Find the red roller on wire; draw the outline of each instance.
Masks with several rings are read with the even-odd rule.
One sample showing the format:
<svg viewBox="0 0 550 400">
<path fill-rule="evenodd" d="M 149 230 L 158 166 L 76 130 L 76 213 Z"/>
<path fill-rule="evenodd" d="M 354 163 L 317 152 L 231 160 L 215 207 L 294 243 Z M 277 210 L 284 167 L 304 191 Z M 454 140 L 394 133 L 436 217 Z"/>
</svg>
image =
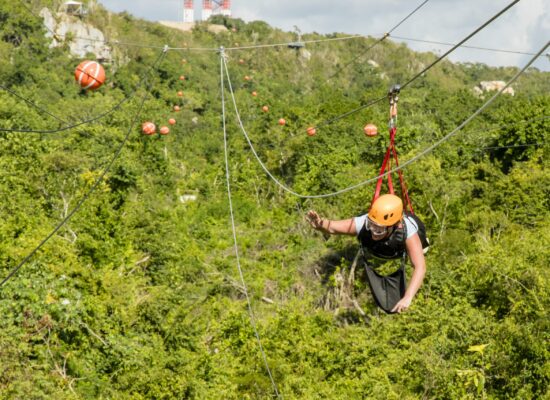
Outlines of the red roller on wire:
<svg viewBox="0 0 550 400">
<path fill-rule="evenodd" d="M 105 81 L 105 72 L 103 67 L 99 63 L 95 61 L 91 61 L 87 60 L 79 64 L 75 70 L 74 77 L 75 75 L 75 79 L 83 89 L 88 90 L 95 90 L 102 86 Z"/>
<path fill-rule="evenodd" d="M 376 125 L 368 123 L 364 128 L 364 131 L 365 135 L 369 137 L 373 137 L 377 135 L 378 133 Z"/>
<path fill-rule="evenodd" d="M 142 133 L 145 135 L 151 135 L 155 134 L 156 130 L 156 127 L 154 123 L 149 121 L 142 123 Z"/>
</svg>

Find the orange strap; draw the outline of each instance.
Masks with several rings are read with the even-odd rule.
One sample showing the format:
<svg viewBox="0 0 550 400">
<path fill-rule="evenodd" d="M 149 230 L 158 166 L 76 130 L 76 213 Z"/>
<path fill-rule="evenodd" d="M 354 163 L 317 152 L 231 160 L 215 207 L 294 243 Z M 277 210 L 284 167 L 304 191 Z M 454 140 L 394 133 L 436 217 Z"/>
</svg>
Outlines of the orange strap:
<svg viewBox="0 0 550 400">
<path fill-rule="evenodd" d="M 371 203 L 371 207 L 374 202 L 380 195 L 382 187 L 384 175 L 386 172 L 391 170 L 391 163 L 392 155 L 395 162 L 396 167 L 399 167 L 399 163 L 397 153 L 395 146 L 395 137 L 397 128 L 394 126 L 390 128 L 390 140 L 381 168 L 374 195 Z M 405 210 L 407 206 L 411 213 L 414 213 L 412 205 L 405 182 L 402 170 L 397 170 L 401 188 L 402 195 L 405 205 Z M 395 194 L 391 174 L 387 174 L 388 189 L 391 194 Z"/>
</svg>

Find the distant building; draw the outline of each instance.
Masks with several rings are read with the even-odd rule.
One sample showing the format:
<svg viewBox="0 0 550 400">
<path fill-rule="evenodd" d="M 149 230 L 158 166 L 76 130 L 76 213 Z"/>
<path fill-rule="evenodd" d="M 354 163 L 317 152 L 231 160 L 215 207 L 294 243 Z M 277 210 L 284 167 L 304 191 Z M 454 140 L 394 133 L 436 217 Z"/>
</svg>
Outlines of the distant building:
<svg viewBox="0 0 550 400">
<path fill-rule="evenodd" d="M 83 4 L 83 3 L 75 1 L 68 1 L 63 4 L 61 11 L 65 13 L 65 14 L 77 16 L 83 16 L 87 14 L 87 10 Z"/>
</svg>

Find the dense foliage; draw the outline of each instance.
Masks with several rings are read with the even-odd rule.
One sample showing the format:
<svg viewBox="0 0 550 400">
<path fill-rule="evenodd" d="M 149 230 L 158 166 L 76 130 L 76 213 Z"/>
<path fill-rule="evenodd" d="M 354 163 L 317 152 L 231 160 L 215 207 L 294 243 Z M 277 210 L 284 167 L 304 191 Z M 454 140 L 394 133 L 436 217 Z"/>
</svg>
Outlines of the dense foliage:
<svg viewBox="0 0 550 400">
<path fill-rule="evenodd" d="M 0 90 L 0 127 L 50 130 L 107 112 L 126 97 L 131 98 L 106 117 L 71 130 L 49 134 L 1 133 L 0 271 L 3 278 L 30 253 L 89 192 L 129 131 L 129 140 L 107 174 L 74 216 L 0 289 L 0 398 L 12 399 L 262 399 L 275 397 L 248 314 L 245 292 L 236 265 L 225 180 L 220 91 L 220 57 L 216 51 L 169 51 L 155 69 L 150 69 L 162 50 L 138 46 L 113 45 L 114 61 L 105 65 L 109 82 L 96 92 L 80 92 L 71 75 L 79 60 L 70 57 L 67 47 L 50 48 L 41 23 L 22 2 L 0 1 L 0 82 L 3 87 L 35 103 L 37 109 L 6 90 Z M 387 399 L 548 398 L 550 378 L 549 174 L 550 74 L 530 68 L 514 85 L 516 96 L 504 96 L 450 140 L 405 169 L 416 211 L 425 221 L 434 244 L 427 259 L 428 275 L 410 310 L 399 316 L 381 314 L 372 303 L 361 267 L 349 273 L 358 246 L 350 237 L 325 240 L 306 225 L 303 214 L 310 207 L 331 218 L 346 218 L 366 211 L 374 185 L 322 200 L 301 200 L 283 191 L 265 176 L 240 132 L 226 81 L 231 183 L 240 261 L 265 354 L 279 391 L 285 399 Z M 307 137 L 305 129 L 384 95 L 391 84 L 405 81 L 437 57 L 431 53 L 418 53 L 387 40 L 351 63 L 375 38 L 309 44 L 300 52 L 283 47 L 226 51 L 231 80 L 243 122 L 262 160 L 279 180 L 304 195 L 335 191 L 376 175 L 388 137 L 365 138 L 361 127 L 372 121 L 384 132 L 388 108 L 384 102 L 319 129 L 315 137 Z M 397 145 L 402 161 L 408 160 L 455 128 L 485 102 L 470 89 L 482 79 L 508 80 L 518 69 L 456 64 L 443 61 L 401 93 Z M 213 35 L 204 24 L 185 34 L 123 14 L 113 15 L 97 5 L 86 18 L 113 40 L 130 43 L 208 48 L 293 41 L 293 36 L 262 23 L 218 18 L 229 30 Z M 173 115 L 179 120 L 168 137 L 145 137 L 140 132 L 140 123 L 148 119 L 161 124 Z M 32 12 L 57 3 L 34 1 Z M 182 195 L 197 195 L 197 201 L 182 202 Z M 170 111 L 174 103 L 183 106 L 180 114 Z M 283 127 L 276 124 L 282 116 L 288 123 Z M 323 38 L 309 33 L 304 39 Z"/>
</svg>

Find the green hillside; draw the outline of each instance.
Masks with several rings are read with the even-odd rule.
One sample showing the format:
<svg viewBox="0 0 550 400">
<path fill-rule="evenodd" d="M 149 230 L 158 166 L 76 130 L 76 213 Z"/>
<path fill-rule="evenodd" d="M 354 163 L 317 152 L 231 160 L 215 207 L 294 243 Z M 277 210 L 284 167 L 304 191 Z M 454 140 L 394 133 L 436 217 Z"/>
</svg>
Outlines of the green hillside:
<svg viewBox="0 0 550 400">
<path fill-rule="evenodd" d="M 343 399 L 550 399 L 550 212 L 549 134 L 550 130 L 550 74 L 530 67 L 513 85 L 515 96 L 503 95 L 458 133 L 404 169 L 415 211 L 426 223 L 433 246 L 427 256 L 427 276 L 409 311 L 387 316 L 374 305 L 361 266 L 349 271 L 359 244 L 350 237 L 325 238 L 310 228 L 303 215 L 311 208 L 330 218 L 343 219 L 364 213 L 371 203 L 374 182 L 332 198 L 306 199 L 289 194 L 269 178 L 258 163 L 240 129 L 226 78 L 224 88 L 231 188 L 239 256 L 246 287 L 242 283 L 235 254 L 227 191 L 222 118 L 219 47 L 223 46 L 240 118 L 259 156 L 277 180 L 303 195 L 332 193 L 377 176 L 387 144 L 388 104 L 385 100 L 332 123 L 328 121 L 386 95 L 391 84 L 404 83 L 438 58 L 433 53 L 418 53 L 388 39 L 367 50 L 378 38 L 335 40 L 347 34 L 304 34 L 305 49 L 247 46 L 295 41 L 296 36 L 261 23 L 215 17 L 211 22 L 228 26 L 226 32 L 212 34 L 204 23 L 185 33 L 124 14 L 113 14 L 97 5 L 83 20 L 103 31 L 113 51 L 113 61 L 104 63 L 108 81 L 97 91 L 81 91 L 74 79 L 74 69 L 83 59 L 70 56 L 68 35 L 64 46 L 51 48 L 39 12 L 43 6 L 58 7 L 59 1 L 0 1 L 0 194 L 0 280 L 13 273 L 0 289 L 0 399 L 269 399 Z M 400 93 L 397 147 L 402 164 L 450 133 L 488 100 L 492 93 L 477 96 L 472 89 L 483 80 L 510 80 L 520 69 L 441 61 Z M 143 121 L 165 126 L 170 117 L 177 121 L 167 136 L 141 134 Z M 380 135 L 367 138 L 362 130 L 366 123 L 377 124 Z M 263 350 L 262 355 L 249 313 L 247 293 Z M 67 130 L 53 131 L 98 117 L 103 117 Z M 310 125 L 318 127 L 315 137 L 305 134 Z M 34 252 L 59 225 L 50 239 Z"/>
</svg>

